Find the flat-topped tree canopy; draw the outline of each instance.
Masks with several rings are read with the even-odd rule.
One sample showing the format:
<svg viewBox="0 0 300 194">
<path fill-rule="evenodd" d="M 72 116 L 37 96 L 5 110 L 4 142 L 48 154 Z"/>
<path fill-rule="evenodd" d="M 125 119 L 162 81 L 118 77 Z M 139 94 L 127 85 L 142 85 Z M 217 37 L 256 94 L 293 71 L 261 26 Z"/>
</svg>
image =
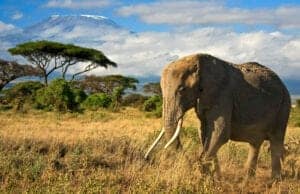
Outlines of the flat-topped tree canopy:
<svg viewBox="0 0 300 194">
<path fill-rule="evenodd" d="M 84 79 L 78 81 L 78 84 L 85 90 L 89 93 L 105 93 L 111 95 L 116 88 L 122 88 L 122 92 L 127 89 L 137 90 L 136 89 L 136 84 L 140 82 L 136 78 L 119 75 L 113 75 L 99 76 L 91 75 L 89 76 L 85 76 Z"/>
<path fill-rule="evenodd" d="M 110 60 L 100 51 L 95 49 L 89 48 L 85 48 L 77 46 L 70 44 L 68 44 L 66 49 L 63 52 L 65 56 L 74 61 L 74 60 L 78 62 L 90 62 L 83 70 L 74 74 L 72 78 L 73 79 L 77 76 L 88 71 L 90 71 L 100 66 L 103 67 L 107 68 L 109 66 L 117 67 L 116 63 Z M 66 70 L 67 70 L 69 66 L 66 66 Z"/>
<path fill-rule="evenodd" d="M 42 74 L 43 73 L 39 69 L 29 65 L 23 65 L 19 64 L 16 62 L 12 61 L 8 61 L 1 59 L 0 60 L 0 90 L 7 84 L 11 81 L 20 77 L 27 76 L 41 76 Z"/>
<path fill-rule="evenodd" d="M 76 45 L 70 44 L 65 44 L 57 42 L 43 40 L 41 41 L 27 42 L 18 45 L 14 48 L 7 50 L 13 55 L 21 55 L 41 69 L 44 73 L 45 83 L 47 83 L 47 79 L 49 75 L 54 71 L 58 69 L 62 68 L 62 77 L 65 78 L 68 70 L 72 66 L 80 62 L 83 62 L 83 66 L 82 70 L 73 74 L 72 79 L 81 74 L 92 70 L 96 68 L 101 67 L 107 68 L 108 66 L 117 67 L 116 63 L 108 59 L 101 51 L 94 49 L 82 47 Z"/>
</svg>

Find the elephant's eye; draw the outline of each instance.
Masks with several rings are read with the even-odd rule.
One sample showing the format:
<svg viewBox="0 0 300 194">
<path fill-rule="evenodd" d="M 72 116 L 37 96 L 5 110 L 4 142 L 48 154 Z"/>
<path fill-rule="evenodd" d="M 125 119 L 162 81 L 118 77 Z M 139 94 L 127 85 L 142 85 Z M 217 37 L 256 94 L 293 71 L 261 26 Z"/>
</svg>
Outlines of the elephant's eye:
<svg viewBox="0 0 300 194">
<path fill-rule="evenodd" d="M 178 89 L 179 94 L 180 93 L 182 92 L 187 88 L 185 86 L 180 86 Z"/>
</svg>

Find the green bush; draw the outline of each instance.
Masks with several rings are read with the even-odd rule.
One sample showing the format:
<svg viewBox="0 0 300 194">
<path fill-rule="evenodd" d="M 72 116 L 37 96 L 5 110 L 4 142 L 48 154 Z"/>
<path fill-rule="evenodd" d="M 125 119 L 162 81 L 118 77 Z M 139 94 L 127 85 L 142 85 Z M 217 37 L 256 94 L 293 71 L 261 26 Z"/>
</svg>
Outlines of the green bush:
<svg viewBox="0 0 300 194">
<path fill-rule="evenodd" d="M 296 107 L 299 108 L 300 108 L 300 99 L 297 99 L 296 102 Z"/>
<path fill-rule="evenodd" d="M 106 108 L 110 107 L 110 106 L 112 102 L 112 98 L 108 95 L 104 93 L 96 93 L 87 97 L 85 101 L 82 104 L 83 107 L 87 109 L 94 110 L 96 110 L 100 108 Z"/>
<path fill-rule="evenodd" d="M 162 115 L 162 97 L 157 95 L 153 96 L 152 96 L 144 102 L 143 106 L 143 110 L 147 112 L 151 112 L 154 116 L 159 117 L 163 116 Z"/>
<path fill-rule="evenodd" d="M 74 111 L 74 110 L 78 110 L 79 104 L 82 99 L 80 95 L 83 93 L 76 90 L 78 89 L 74 89 L 70 83 L 62 79 L 55 79 L 45 88 L 43 88 L 37 91 L 36 103 L 36 107 L 42 109 L 53 110 L 53 109 L 57 111 L 64 112 L 69 110 Z"/>
<path fill-rule="evenodd" d="M 87 95 L 82 89 L 74 88 L 73 91 L 75 98 L 75 100 L 74 98 L 76 104 L 80 104 L 85 101 L 85 100 L 87 97 Z"/>
<path fill-rule="evenodd" d="M 157 110 L 161 105 L 162 107 L 162 98 L 160 96 L 156 95 L 155 95 L 153 96 L 152 96 L 144 102 L 143 109 L 143 110 L 147 112 L 151 112 Z"/>
<path fill-rule="evenodd" d="M 35 101 L 37 91 L 45 86 L 40 82 L 32 81 L 25 81 L 27 82 L 22 82 L 18 83 L 9 89 L 8 89 L 3 92 L 4 96 L 2 97 L 3 101 L 7 101 L 6 102 L 11 104 L 17 106 L 16 109 L 18 110 L 22 110 L 25 103 L 32 105 Z"/>
<path fill-rule="evenodd" d="M 122 105 L 125 106 L 139 107 L 143 106 L 144 103 L 149 97 L 141 95 L 142 94 L 133 93 L 131 94 L 130 94 L 124 97 L 122 101 Z"/>
<path fill-rule="evenodd" d="M 111 96 L 112 101 L 111 106 L 112 111 L 119 111 L 119 108 L 122 101 L 122 96 L 124 93 L 124 89 L 126 89 L 122 86 L 114 88 L 112 93 Z"/>
</svg>

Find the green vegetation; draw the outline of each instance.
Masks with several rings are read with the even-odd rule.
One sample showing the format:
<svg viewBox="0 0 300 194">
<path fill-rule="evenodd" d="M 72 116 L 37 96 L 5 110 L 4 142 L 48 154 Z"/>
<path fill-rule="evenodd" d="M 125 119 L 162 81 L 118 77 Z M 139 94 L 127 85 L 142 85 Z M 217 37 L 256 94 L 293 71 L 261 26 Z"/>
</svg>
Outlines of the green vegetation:
<svg viewBox="0 0 300 194">
<path fill-rule="evenodd" d="M 296 102 L 296 107 L 299 108 L 300 108 L 300 99 L 297 99 Z"/>
<path fill-rule="evenodd" d="M 82 93 L 77 90 L 74 91 L 74 89 L 70 83 L 62 79 L 56 79 L 51 82 L 47 87 L 42 88 L 37 91 L 36 100 L 36 107 L 42 109 L 51 110 L 55 110 L 61 112 L 71 111 L 78 110 L 78 108 L 80 104 L 80 100 L 84 100 L 82 97 Z M 76 95 L 80 95 L 77 98 Z"/>
<path fill-rule="evenodd" d="M 122 93 L 126 90 L 136 90 L 136 85 L 138 82 L 138 80 L 134 78 L 120 75 L 116 75 L 98 76 L 93 75 L 89 76 L 85 76 L 84 79 L 77 81 L 76 84 L 77 85 L 88 93 L 105 93 L 109 95 L 113 94 L 115 88 L 122 88 Z"/>
<path fill-rule="evenodd" d="M 289 121 L 289 125 L 296 127 L 300 127 L 300 107 L 298 104 L 296 106 L 296 107 L 291 109 L 291 111 Z M 300 102 L 300 100 L 297 100 L 297 103 L 299 102 Z"/>
<path fill-rule="evenodd" d="M 124 97 L 122 103 L 123 106 L 130 106 L 135 107 L 142 108 L 142 107 L 144 103 L 149 97 L 139 94 L 135 93 L 131 93 L 133 94 L 129 94 L 125 96 Z"/>
<path fill-rule="evenodd" d="M 113 101 L 111 97 L 104 93 L 96 93 L 87 97 L 87 98 L 82 104 L 83 107 L 90 110 L 98 110 L 100 108 L 107 108 L 111 106 L 112 101 Z"/>
<path fill-rule="evenodd" d="M 14 105 L 16 105 L 16 108 L 18 111 L 23 110 L 24 103 L 25 104 L 34 104 L 36 100 L 36 94 L 38 90 L 44 87 L 44 86 L 42 83 L 33 81 L 28 81 L 26 82 L 22 82 L 18 83 L 11 88 L 3 91 L 4 96 L 1 98 L 5 101 Z"/>
<path fill-rule="evenodd" d="M 84 90 L 88 93 L 92 94 L 97 93 L 101 93 L 106 94 L 106 95 L 111 97 L 112 101 L 110 105 L 113 111 L 118 111 L 122 103 L 123 97 L 125 93 L 125 91 L 132 90 L 136 90 L 136 85 L 138 82 L 138 80 L 134 78 L 120 75 L 97 76 L 92 75 L 90 76 L 85 76 L 84 79 L 75 82 L 76 85 Z"/>
<path fill-rule="evenodd" d="M 157 95 L 153 95 L 155 96 L 152 96 L 144 102 L 143 109 L 144 111 L 149 112 L 150 112 L 152 116 L 153 115 L 157 117 L 161 117 L 162 115 L 162 97 Z"/>
</svg>

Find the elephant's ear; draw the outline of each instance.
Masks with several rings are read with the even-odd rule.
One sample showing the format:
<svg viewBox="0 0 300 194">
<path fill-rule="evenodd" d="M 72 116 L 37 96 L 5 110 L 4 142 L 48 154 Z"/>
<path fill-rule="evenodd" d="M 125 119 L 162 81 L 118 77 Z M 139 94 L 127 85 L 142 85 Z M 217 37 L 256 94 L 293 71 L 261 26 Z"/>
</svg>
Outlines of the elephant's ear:
<svg viewBox="0 0 300 194">
<path fill-rule="evenodd" d="M 212 99 L 217 99 L 220 95 L 221 92 L 226 88 L 229 83 L 229 79 L 228 70 L 229 64 L 226 62 L 212 56 L 208 55 L 201 55 L 199 56 L 200 76 L 200 86 L 203 91 L 203 97 L 206 97 Z"/>
</svg>

